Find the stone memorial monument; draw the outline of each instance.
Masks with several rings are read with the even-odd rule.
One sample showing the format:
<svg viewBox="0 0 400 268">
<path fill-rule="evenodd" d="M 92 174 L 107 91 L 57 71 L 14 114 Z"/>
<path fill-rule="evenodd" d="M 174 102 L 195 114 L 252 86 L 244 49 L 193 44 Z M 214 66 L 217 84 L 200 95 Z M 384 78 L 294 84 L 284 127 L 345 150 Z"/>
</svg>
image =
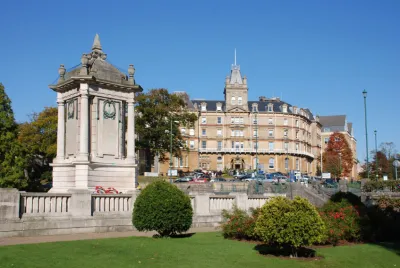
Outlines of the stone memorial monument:
<svg viewBox="0 0 400 268">
<path fill-rule="evenodd" d="M 137 183 L 136 171 L 137 167 L 135 153 L 135 131 L 134 126 L 135 114 L 134 109 L 135 93 L 143 90 L 140 85 L 136 84 L 134 77 L 135 69 L 133 65 L 129 65 L 128 76 L 106 61 L 107 55 L 103 52 L 98 34 L 96 34 L 91 52 L 82 55 L 80 65 L 67 72 L 64 65 L 60 65 L 58 84 L 48 86 L 57 93 L 58 114 L 57 155 L 52 164 L 53 168 L 53 186 L 50 192 L 57 193 L 64 193 L 73 189 L 93 191 L 97 185 L 105 188 L 112 187 L 121 192 L 126 192 L 134 190 Z"/>
</svg>

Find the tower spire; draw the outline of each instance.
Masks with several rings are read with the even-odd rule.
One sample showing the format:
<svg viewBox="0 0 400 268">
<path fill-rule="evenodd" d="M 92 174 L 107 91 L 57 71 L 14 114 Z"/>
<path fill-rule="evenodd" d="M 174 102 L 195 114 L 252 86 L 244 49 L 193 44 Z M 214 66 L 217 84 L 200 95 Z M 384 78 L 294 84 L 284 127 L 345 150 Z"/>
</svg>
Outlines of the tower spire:
<svg viewBox="0 0 400 268">
<path fill-rule="evenodd" d="M 102 49 L 100 41 L 99 35 L 96 33 L 92 47 L 92 50 L 99 50 L 101 51 Z"/>
</svg>

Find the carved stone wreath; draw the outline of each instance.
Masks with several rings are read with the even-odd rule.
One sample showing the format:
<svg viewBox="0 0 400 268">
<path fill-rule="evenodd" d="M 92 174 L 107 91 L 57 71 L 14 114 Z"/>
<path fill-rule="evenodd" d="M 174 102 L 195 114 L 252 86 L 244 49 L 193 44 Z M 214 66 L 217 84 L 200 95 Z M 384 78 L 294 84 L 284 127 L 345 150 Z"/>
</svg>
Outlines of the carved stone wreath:
<svg viewBox="0 0 400 268">
<path fill-rule="evenodd" d="M 75 108 L 75 102 L 76 101 L 72 100 L 68 102 L 67 103 L 67 117 L 68 119 L 72 119 L 74 118 Z"/>
<path fill-rule="evenodd" d="M 115 102 L 110 100 L 105 100 L 103 106 L 103 118 L 106 119 L 110 119 L 114 120 L 116 115 L 116 111 Z"/>
</svg>

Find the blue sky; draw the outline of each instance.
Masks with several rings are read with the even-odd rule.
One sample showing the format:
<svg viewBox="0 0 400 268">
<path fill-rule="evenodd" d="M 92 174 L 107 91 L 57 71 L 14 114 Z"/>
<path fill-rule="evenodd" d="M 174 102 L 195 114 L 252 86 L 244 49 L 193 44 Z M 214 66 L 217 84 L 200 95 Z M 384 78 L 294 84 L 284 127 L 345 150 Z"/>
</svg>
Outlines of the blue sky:
<svg viewBox="0 0 400 268">
<path fill-rule="evenodd" d="M 398 119 L 400 91 L 400 0 L 373 1 L 365 0 L 343 0 L 327 1 L 321 0 L 231 1 L 172 1 L 94 1 L 8 0 L 2 2 L 0 21 L 0 79 L 12 101 L 17 121 L 25 121 L 30 113 L 42 111 L 43 107 L 55 105 L 56 94 L 47 87 L 57 78 L 59 64 L 65 64 L 67 69 L 79 64 L 82 53 L 90 51 L 95 33 L 99 33 L 103 48 L 110 62 L 126 70 L 129 64 L 134 64 L 136 69 L 135 79 L 145 89 L 164 87 L 174 91 L 187 91 L 191 98 L 223 99 L 224 77 L 229 74 L 235 48 L 242 73 L 248 76 L 249 100 L 256 100 L 259 96 L 280 97 L 290 104 L 309 109 L 315 114 L 324 115 L 346 114 L 354 124 L 359 160 L 365 159 L 364 111 L 362 90 L 367 89 L 369 148 L 374 149 L 373 129 L 378 130 L 378 143 L 392 140 L 400 150 L 400 126 Z"/>
</svg>

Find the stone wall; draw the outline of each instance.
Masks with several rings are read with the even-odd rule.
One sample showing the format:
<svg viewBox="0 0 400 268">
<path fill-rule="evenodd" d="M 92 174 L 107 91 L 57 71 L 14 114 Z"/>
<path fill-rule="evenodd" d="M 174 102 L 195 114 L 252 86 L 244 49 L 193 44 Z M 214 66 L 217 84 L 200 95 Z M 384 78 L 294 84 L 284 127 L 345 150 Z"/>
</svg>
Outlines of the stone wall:
<svg viewBox="0 0 400 268">
<path fill-rule="evenodd" d="M 0 237 L 21 236 L 52 235 L 93 232 L 126 231 L 133 230 L 131 219 L 133 205 L 138 193 L 109 195 L 103 194 L 93 194 L 85 190 L 71 190 L 67 193 L 32 193 L 20 192 L 15 189 L 0 189 Z M 193 227 L 212 226 L 218 227 L 222 219 L 221 215 L 222 209 L 231 209 L 234 205 L 245 210 L 262 206 L 269 198 L 281 194 L 267 194 L 256 196 L 249 196 L 245 193 L 232 193 L 225 195 L 218 195 L 206 192 L 188 192 L 194 210 Z"/>
</svg>

